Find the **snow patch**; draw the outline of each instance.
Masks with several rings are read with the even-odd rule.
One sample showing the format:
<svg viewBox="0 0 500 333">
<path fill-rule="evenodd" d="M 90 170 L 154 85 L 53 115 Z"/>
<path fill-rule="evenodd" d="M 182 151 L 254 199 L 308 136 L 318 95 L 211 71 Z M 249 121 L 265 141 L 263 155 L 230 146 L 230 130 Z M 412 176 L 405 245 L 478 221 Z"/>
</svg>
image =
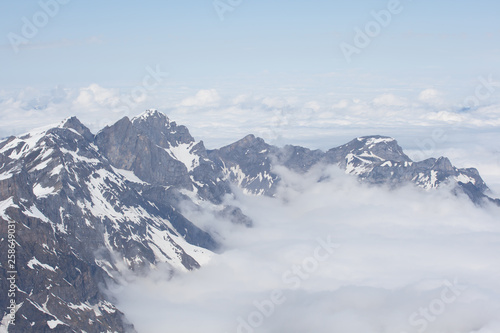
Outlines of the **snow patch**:
<svg viewBox="0 0 500 333">
<path fill-rule="evenodd" d="M 63 166 L 61 163 L 60 165 L 58 165 L 49 173 L 49 177 L 53 177 L 52 176 L 60 174 L 61 170 L 62 172 Z"/>
<path fill-rule="evenodd" d="M 0 153 L 3 154 L 9 150 L 13 149 L 13 150 L 9 156 L 9 158 L 13 159 L 17 159 L 19 158 L 31 150 L 45 135 L 47 131 L 54 127 L 54 125 L 51 125 L 43 127 L 34 130 L 28 133 L 23 134 L 17 137 L 0 149 Z M 16 151 L 15 148 L 21 145 L 19 151 Z"/>
<path fill-rule="evenodd" d="M 356 156 L 360 157 L 371 158 L 375 158 L 380 160 L 384 160 L 384 159 L 374 154 L 372 153 L 374 152 L 368 151 L 364 151 L 364 152 Z"/>
<path fill-rule="evenodd" d="M 66 324 L 58 319 L 54 319 L 56 320 L 51 320 L 47 321 L 47 325 L 48 325 L 50 329 L 54 329 L 55 328 L 59 325 L 64 325 L 68 326 Z"/>
<path fill-rule="evenodd" d="M 11 178 L 14 175 L 9 171 L 7 172 L 3 172 L 5 173 L 0 174 L 0 181 L 3 180 Z"/>
<path fill-rule="evenodd" d="M 431 182 L 431 187 L 436 187 L 437 185 L 437 176 L 438 172 L 434 170 L 432 170 L 431 173 L 431 179 L 430 184 Z"/>
<path fill-rule="evenodd" d="M 83 162 L 94 165 L 100 164 L 100 162 L 98 159 L 94 158 L 88 158 L 84 156 L 79 155 L 77 152 L 65 149 L 66 148 L 60 148 L 61 152 L 66 155 L 70 155 L 76 163 L 77 162 Z"/>
<path fill-rule="evenodd" d="M 12 219 L 5 214 L 5 210 L 10 207 L 18 208 L 20 207 L 16 205 L 13 200 L 13 197 L 11 197 L 0 202 L 0 216 L 5 220 L 9 221 Z"/>
<path fill-rule="evenodd" d="M 39 261 L 34 256 L 27 264 L 27 266 L 31 269 L 35 269 L 34 266 L 39 266 L 43 268 L 43 269 L 47 269 L 53 272 L 55 272 L 55 269 L 51 266 L 47 264 L 44 264 Z"/>
<path fill-rule="evenodd" d="M 150 184 L 146 182 L 137 177 L 133 171 L 115 168 L 116 167 L 112 167 L 112 168 L 115 172 L 115 173 L 119 174 L 125 178 L 127 180 L 131 182 L 148 185 Z"/>
<path fill-rule="evenodd" d="M 366 145 L 374 145 L 380 143 L 385 143 L 392 142 L 395 140 L 392 138 L 371 138 L 366 141 Z"/>
<path fill-rule="evenodd" d="M 187 144 L 180 144 L 176 146 L 172 146 L 168 148 L 169 149 L 164 148 L 167 153 L 172 157 L 177 160 L 181 162 L 185 165 L 189 172 L 193 171 L 200 164 L 199 161 L 200 156 L 191 152 L 192 148 L 197 143 L 192 142 Z"/>
<path fill-rule="evenodd" d="M 39 198 L 48 196 L 49 195 L 54 193 L 55 189 L 54 187 L 44 187 L 40 184 L 36 184 L 33 188 L 33 192 L 35 196 Z"/>
<path fill-rule="evenodd" d="M 24 214 L 27 216 L 34 217 L 39 219 L 47 223 L 51 221 L 44 215 L 44 214 L 40 212 L 38 208 L 35 205 L 31 207 L 26 211 L 24 211 Z"/>
<path fill-rule="evenodd" d="M 476 182 L 476 180 L 475 179 L 464 174 L 459 174 L 459 175 L 454 177 L 455 181 L 465 183 L 463 184 L 470 183 L 475 184 Z"/>
</svg>

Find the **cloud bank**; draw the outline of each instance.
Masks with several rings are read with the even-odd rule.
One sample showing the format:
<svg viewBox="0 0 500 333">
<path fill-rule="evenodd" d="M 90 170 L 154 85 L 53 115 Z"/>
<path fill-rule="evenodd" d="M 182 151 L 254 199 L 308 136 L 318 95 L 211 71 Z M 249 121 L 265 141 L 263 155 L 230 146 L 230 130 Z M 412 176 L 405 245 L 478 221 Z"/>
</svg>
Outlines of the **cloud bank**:
<svg viewBox="0 0 500 333">
<path fill-rule="evenodd" d="M 176 274 L 170 280 L 160 272 L 146 277 L 129 277 L 127 284 L 115 292 L 120 309 L 132 320 L 140 332 L 233 332 L 302 332 L 402 333 L 421 332 L 491 333 L 500 330 L 500 267 L 497 254 L 500 249 L 500 226 L 498 222 L 498 208 L 479 209 L 462 197 L 454 197 L 445 189 L 427 192 L 410 187 L 393 190 L 359 184 L 355 178 L 345 175 L 335 167 L 319 167 L 304 176 L 277 169 L 284 181 L 276 198 L 245 196 L 241 194 L 226 200 L 240 206 L 255 222 L 255 228 L 228 227 L 226 223 L 210 216 L 188 211 L 183 212 L 195 222 L 205 227 L 210 225 L 223 241 L 224 251 L 201 269 L 185 274 Z"/>
<path fill-rule="evenodd" d="M 95 131 L 125 116 L 132 117 L 146 109 L 156 108 L 166 113 L 173 119 L 186 125 L 204 139 L 214 143 L 229 143 L 249 133 L 254 133 L 271 142 L 279 143 L 288 137 L 306 142 L 314 137 L 326 137 L 334 131 L 348 132 L 357 129 L 389 131 L 396 128 L 417 128 L 439 127 L 485 129 L 498 129 L 500 125 L 500 90 L 495 82 L 489 83 L 487 79 L 459 103 L 446 101 L 444 93 L 432 88 L 416 91 L 413 96 L 402 95 L 386 92 L 370 97 L 358 98 L 347 98 L 333 94 L 324 96 L 301 94 L 299 90 L 282 90 L 280 95 L 258 92 L 248 92 L 244 94 L 231 94 L 211 88 L 194 91 L 176 87 L 175 94 L 165 86 L 157 86 L 150 90 L 137 87 L 129 89 L 107 88 L 97 84 L 76 88 L 57 87 L 49 91 L 42 91 L 32 88 L 27 88 L 14 92 L 0 91 L 0 134 L 4 136 L 21 133 L 34 127 L 47 125 L 74 114 Z M 214 127 L 221 130 L 214 131 Z"/>
</svg>

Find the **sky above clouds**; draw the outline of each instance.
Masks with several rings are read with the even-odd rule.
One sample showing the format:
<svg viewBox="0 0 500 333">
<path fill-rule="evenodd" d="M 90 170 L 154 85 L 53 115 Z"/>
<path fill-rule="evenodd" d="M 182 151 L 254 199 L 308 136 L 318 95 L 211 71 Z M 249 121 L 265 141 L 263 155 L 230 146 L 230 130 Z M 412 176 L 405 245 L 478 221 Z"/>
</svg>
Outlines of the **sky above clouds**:
<svg viewBox="0 0 500 333">
<path fill-rule="evenodd" d="M 58 11 L 43 24 L 27 44 L 19 46 L 19 52 L 13 52 L 8 33 L 22 35 L 23 17 L 33 23 L 37 13 L 44 10 L 38 1 L 6 2 L 1 3 L 2 61 L 4 68 L 0 82 L 1 87 L 73 85 L 85 86 L 95 83 L 105 86 L 136 84 L 146 66 L 162 65 L 171 75 L 171 81 L 184 82 L 193 87 L 213 88 L 207 85 L 230 84 L 239 79 L 250 78 L 262 83 L 264 74 L 278 75 L 282 85 L 309 79 L 314 74 L 353 74 L 359 71 L 374 78 L 386 77 L 386 82 L 368 82 L 372 88 L 395 88 L 388 84 L 394 79 L 400 84 L 409 85 L 408 78 L 412 79 L 412 85 L 452 83 L 454 78 L 462 80 L 492 73 L 499 67 L 499 46 L 500 28 L 496 19 L 500 5 L 493 0 L 476 2 L 443 0 L 438 2 L 401 0 L 396 14 L 392 14 L 388 24 L 358 56 L 354 56 L 351 63 L 347 63 L 339 47 L 340 42 L 352 43 L 356 27 L 363 29 L 373 18 L 372 11 L 379 12 L 388 8 L 389 1 L 272 1 L 234 1 L 233 11 L 224 11 L 221 21 L 212 1 L 147 1 L 140 4 L 134 1 L 87 1 L 61 0 Z M 351 80 L 350 84 L 359 83 L 359 77 Z M 288 74 L 296 79 L 292 82 L 287 81 Z"/>
<path fill-rule="evenodd" d="M 49 11 L 37 1 L 3 2 L 0 6 L 1 55 L 2 73 L 0 80 L 0 88 L 9 90 L 30 87 L 49 89 L 59 85 L 68 88 L 98 84 L 105 88 L 133 87 L 142 81 L 147 66 L 159 66 L 170 75 L 160 87 L 185 85 L 194 90 L 219 88 L 225 92 L 242 93 L 261 90 L 290 88 L 311 89 L 319 95 L 325 92 L 338 93 L 340 98 L 367 93 L 375 94 L 385 91 L 400 92 L 404 95 L 433 87 L 455 96 L 474 89 L 470 85 L 479 76 L 498 75 L 500 50 L 498 44 L 500 29 L 496 16 L 500 5 L 493 0 L 476 2 L 446 0 L 441 2 L 400 0 L 397 13 L 392 15 L 371 42 L 347 62 L 339 46 L 344 42 L 355 46 L 356 27 L 364 30 L 374 19 L 373 12 L 379 13 L 388 9 L 390 1 L 262 1 L 232 1 L 235 5 L 220 17 L 212 1 L 147 1 L 140 4 L 134 1 L 88 1 L 60 0 L 58 7 L 46 21 L 38 14 Z M 12 34 L 24 37 L 26 21 L 40 25 L 25 43 L 12 47 Z"/>
</svg>

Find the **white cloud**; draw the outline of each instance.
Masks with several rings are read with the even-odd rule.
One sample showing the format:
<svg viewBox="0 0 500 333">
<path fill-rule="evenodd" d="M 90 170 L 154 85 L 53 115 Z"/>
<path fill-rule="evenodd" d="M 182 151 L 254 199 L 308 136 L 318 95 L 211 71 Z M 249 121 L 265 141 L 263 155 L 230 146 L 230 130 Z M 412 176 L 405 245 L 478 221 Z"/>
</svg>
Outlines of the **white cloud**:
<svg viewBox="0 0 500 333">
<path fill-rule="evenodd" d="M 209 89 L 207 90 L 201 90 L 197 92 L 195 96 L 186 98 L 180 102 L 179 106 L 192 107 L 200 107 L 215 106 L 220 101 L 220 97 L 216 89 Z"/>
<path fill-rule="evenodd" d="M 97 84 L 92 84 L 87 87 L 81 88 L 78 95 L 74 101 L 74 105 L 77 107 L 86 107 L 93 106 L 96 104 L 102 106 L 111 108 L 117 105 L 120 101 L 119 94 L 116 89 L 107 89 L 102 87 Z"/>
<path fill-rule="evenodd" d="M 440 112 L 430 113 L 426 116 L 429 120 L 435 120 L 448 123 L 459 123 L 467 119 L 465 115 L 447 111 L 438 111 Z"/>
<path fill-rule="evenodd" d="M 21 134 L 34 128 L 56 123 L 69 116 L 76 116 L 93 131 L 95 132 L 125 116 L 134 116 L 155 104 L 148 92 L 132 95 L 133 89 L 122 92 L 117 88 L 105 88 L 95 83 L 84 87 L 76 88 L 70 88 L 56 87 L 49 91 L 41 91 L 34 88 L 28 87 L 17 92 L 2 92 L 0 99 L 0 136 Z"/>
<path fill-rule="evenodd" d="M 394 95 L 395 94 L 384 94 L 377 97 L 373 100 L 373 103 L 378 106 L 401 106 L 409 104 L 404 100 L 404 99 Z"/>
<path fill-rule="evenodd" d="M 237 105 L 240 104 L 244 103 L 248 101 L 250 96 L 246 94 L 242 94 L 240 95 L 239 95 L 234 98 L 233 97 L 232 103 Z"/>
<path fill-rule="evenodd" d="M 290 107 L 296 105 L 297 105 L 298 101 L 296 97 L 292 95 L 291 96 L 281 97 L 265 97 L 261 99 L 261 105 L 262 105 L 269 108 L 275 108 L 280 109 Z"/>
<path fill-rule="evenodd" d="M 347 108 L 350 104 L 350 102 L 352 102 L 347 99 L 343 99 L 333 105 L 333 108 L 336 109 L 342 109 Z"/>
<path fill-rule="evenodd" d="M 402 97 L 395 93 L 384 93 L 373 98 L 339 98 L 334 95 L 315 96 L 298 94 L 295 90 L 283 90 L 280 95 L 246 92 L 221 98 L 217 89 L 206 89 L 189 93 L 189 89 L 170 91 L 161 89 L 140 94 L 138 89 L 119 89 L 92 84 L 81 88 L 57 88 L 50 91 L 40 91 L 29 87 L 18 92 L 3 91 L 0 97 L 0 136 L 19 134 L 32 128 L 55 123 L 68 116 L 76 115 L 95 132 L 125 116 L 133 117 L 149 108 L 155 108 L 166 113 L 171 119 L 187 126 L 195 137 L 203 140 L 211 149 L 233 142 L 250 133 L 260 136 L 271 143 L 280 145 L 290 143 L 325 149 L 341 144 L 355 136 L 373 134 L 410 136 L 434 127 L 453 127 L 457 129 L 473 128 L 479 131 L 500 127 L 500 104 L 491 104 L 486 100 L 476 108 L 464 111 L 459 105 L 431 104 L 443 95 L 432 89 L 427 89 L 412 98 L 408 96 Z"/>
<path fill-rule="evenodd" d="M 321 108 L 321 104 L 316 101 L 309 101 L 311 102 L 307 102 L 304 106 L 305 109 L 312 109 L 314 111 L 319 111 Z"/>
<path fill-rule="evenodd" d="M 426 89 L 421 92 L 420 93 L 418 97 L 420 101 L 425 103 L 437 105 L 441 104 L 443 101 L 443 94 L 437 90 L 436 89 L 428 88 L 430 89 Z"/>
<path fill-rule="evenodd" d="M 317 332 L 386 333 L 417 332 L 423 324 L 420 308 L 431 308 L 432 320 L 427 320 L 425 332 L 432 333 L 447 331 L 459 333 L 488 332 L 498 326 L 500 319 L 500 290 L 496 277 L 500 272 L 495 254 L 500 250 L 500 226 L 497 221 L 498 209 L 478 209 L 466 199 L 454 197 L 446 191 L 428 192 L 407 188 L 392 191 L 361 185 L 353 178 L 333 168 L 319 168 L 304 176 L 280 170 L 284 180 L 284 185 L 276 198 L 250 197 L 240 196 L 230 202 L 236 203 L 255 220 L 255 228 L 229 228 L 212 218 L 212 224 L 225 238 L 225 252 L 198 271 L 174 276 L 172 280 L 137 278 L 117 293 L 120 307 L 133 321 L 140 332 L 161 332 L 166 327 L 175 332 L 228 332 Z M 322 261 L 313 262 L 319 239 L 325 241 L 329 238 L 340 246 Z M 283 302 L 270 306 L 273 290 L 281 290 Z M 449 282 L 461 289 L 455 298 L 447 288 Z M 201 217 L 193 212 L 191 217 L 196 223 Z M 441 299 L 443 292 L 448 297 L 445 304 Z M 205 223 L 210 223 L 210 216 L 203 216 Z"/>
</svg>

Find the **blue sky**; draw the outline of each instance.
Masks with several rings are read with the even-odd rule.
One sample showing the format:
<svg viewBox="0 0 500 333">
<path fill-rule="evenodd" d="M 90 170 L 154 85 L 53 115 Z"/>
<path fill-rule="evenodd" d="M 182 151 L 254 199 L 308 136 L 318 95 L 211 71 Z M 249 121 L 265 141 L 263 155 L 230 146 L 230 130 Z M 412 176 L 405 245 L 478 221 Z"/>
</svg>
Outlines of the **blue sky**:
<svg viewBox="0 0 500 333">
<path fill-rule="evenodd" d="M 42 8 L 37 1 L 5 1 L 0 4 L 2 42 L 0 86 L 6 89 L 25 86 L 84 85 L 96 83 L 106 86 L 134 84 L 148 65 L 161 64 L 171 75 L 172 80 L 195 86 L 202 84 L 231 84 L 249 76 L 257 83 L 265 79 L 263 73 L 274 75 L 280 84 L 286 84 L 291 76 L 297 83 L 317 74 L 334 72 L 344 76 L 362 71 L 408 84 L 407 78 L 421 83 L 444 82 L 455 84 L 455 80 L 464 80 L 497 70 L 500 66 L 500 24 L 497 19 L 500 5 L 497 1 L 400 1 L 401 13 L 393 15 L 391 21 L 362 53 L 353 57 L 352 64 L 346 62 L 339 47 L 340 42 L 352 43 L 355 27 L 363 28 L 372 20 L 371 11 L 379 11 L 387 8 L 389 1 L 243 1 L 231 11 L 226 12 L 222 22 L 211 1 L 73 1 L 60 6 L 59 12 L 16 54 L 12 51 L 7 36 L 10 31 L 22 36 L 23 16 L 31 20 Z M 382 82 L 387 89 L 393 87 L 394 83 Z M 381 82 L 371 82 L 375 86 Z"/>
</svg>

